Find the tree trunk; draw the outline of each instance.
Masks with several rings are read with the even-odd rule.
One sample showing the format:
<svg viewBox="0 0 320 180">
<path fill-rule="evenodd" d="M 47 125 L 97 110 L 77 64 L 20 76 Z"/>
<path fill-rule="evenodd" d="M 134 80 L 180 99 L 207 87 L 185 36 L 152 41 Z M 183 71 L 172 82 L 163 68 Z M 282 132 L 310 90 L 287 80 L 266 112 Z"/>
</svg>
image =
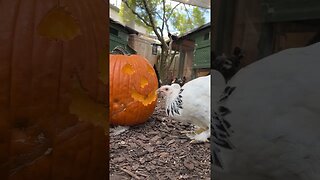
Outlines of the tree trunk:
<svg viewBox="0 0 320 180">
<path fill-rule="evenodd" d="M 163 84 L 167 84 L 168 79 L 167 76 L 168 78 L 168 73 L 167 73 L 169 69 L 168 65 L 169 49 L 168 49 L 164 47 L 163 46 L 161 53 L 160 60 L 159 64 L 160 62 L 160 79 Z"/>
</svg>

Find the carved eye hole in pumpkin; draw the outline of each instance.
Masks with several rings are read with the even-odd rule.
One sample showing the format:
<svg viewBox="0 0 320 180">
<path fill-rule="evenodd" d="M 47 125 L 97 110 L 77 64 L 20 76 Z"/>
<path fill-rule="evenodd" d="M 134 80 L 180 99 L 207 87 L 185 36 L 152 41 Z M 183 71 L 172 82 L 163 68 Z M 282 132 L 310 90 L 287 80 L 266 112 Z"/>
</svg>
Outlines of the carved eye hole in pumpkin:
<svg viewBox="0 0 320 180">
<path fill-rule="evenodd" d="M 143 88 L 148 85 L 148 81 L 144 75 L 141 79 L 140 84 L 141 88 Z"/>
<path fill-rule="evenodd" d="M 132 75 L 135 71 L 132 65 L 130 64 L 125 64 L 127 65 L 123 66 L 122 71 L 124 73 L 130 75 Z"/>
<path fill-rule="evenodd" d="M 37 30 L 40 35 L 48 38 L 58 40 L 67 41 L 71 40 L 80 35 L 81 35 L 81 30 L 79 25 L 74 17 L 63 7 L 54 7 L 44 16 L 37 27 Z"/>
</svg>

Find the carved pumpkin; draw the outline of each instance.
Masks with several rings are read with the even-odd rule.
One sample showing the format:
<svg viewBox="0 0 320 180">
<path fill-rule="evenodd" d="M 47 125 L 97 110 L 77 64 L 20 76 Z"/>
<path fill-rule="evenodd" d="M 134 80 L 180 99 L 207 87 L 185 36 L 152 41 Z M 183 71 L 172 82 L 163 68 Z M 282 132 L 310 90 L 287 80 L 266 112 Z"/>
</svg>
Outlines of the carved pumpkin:
<svg viewBox="0 0 320 180">
<path fill-rule="evenodd" d="M 156 92 L 158 85 L 157 77 L 155 71 L 145 58 L 139 55 L 118 55 L 110 54 L 110 66 L 109 64 L 110 72 L 110 94 L 109 99 L 111 124 L 116 125 L 125 125 L 130 126 L 140 124 L 146 122 L 153 112 L 155 108 L 157 100 L 157 96 Z"/>
<path fill-rule="evenodd" d="M 66 0 L 31 1 L 8 0 L 1 1 L 0 12 L 1 32 L 0 67 L 0 179 L 8 180 L 21 179 L 27 180 L 32 179 L 107 179 L 108 159 L 107 137 L 104 127 L 98 125 L 69 111 L 69 107 L 73 104 L 78 105 L 78 102 L 86 102 L 82 96 L 82 90 L 79 94 L 73 94 L 73 81 L 71 77 L 77 71 L 86 94 L 89 98 L 107 104 L 107 86 L 100 85 L 99 72 L 99 56 L 108 48 L 106 44 L 108 31 L 107 24 L 108 20 L 106 15 L 109 7 L 103 0 Z M 72 106 L 72 111 L 78 110 L 77 107 Z M 105 124 L 107 121 L 107 115 L 105 115 Z"/>
</svg>

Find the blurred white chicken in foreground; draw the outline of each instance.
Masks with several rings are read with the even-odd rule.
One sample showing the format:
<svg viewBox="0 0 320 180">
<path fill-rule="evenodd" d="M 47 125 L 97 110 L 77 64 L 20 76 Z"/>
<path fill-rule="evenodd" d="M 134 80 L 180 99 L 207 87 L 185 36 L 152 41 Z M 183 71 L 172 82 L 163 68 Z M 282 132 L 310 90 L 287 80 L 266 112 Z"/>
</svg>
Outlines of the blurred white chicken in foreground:
<svg viewBox="0 0 320 180">
<path fill-rule="evenodd" d="M 222 119 L 221 112 L 215 111 L 212 121 L 212 142 L 214 164 L 212 174 L 216 180 L 305 180 L 320 180 L 320 62 L 320 42 L 307 47 L 287 49 L 256 62 L 242 69 L 228 82 L 226 91 L 234 90 L 222 98 L 217 105 L 229 109 Z"/>
<path fill-rule="evenodd" d="M 189 138 L 190 138 L 196 142 L 207 142 L 210 135 L 210 83 L 211 77 L 209 74 L 208 76 L 200 77 L 190 81 L 183 85 L 181 88 L 179 84 L 166 85 L 162 86 L 157 90 L 160 94 L 164 95 L 166 103 L 166 111 L 167 115 L 179 121 L 184 122 L 190 123 L 196 126 L 201 130 L 205 130 L 199 133 L 196 131 L 195 135 L 189 134 Z M 217 80 L 214 82 L 218 82 L 224 84 L 223 76 L 215 71 L 214 71 L 212 75 Z"/>
</svg>

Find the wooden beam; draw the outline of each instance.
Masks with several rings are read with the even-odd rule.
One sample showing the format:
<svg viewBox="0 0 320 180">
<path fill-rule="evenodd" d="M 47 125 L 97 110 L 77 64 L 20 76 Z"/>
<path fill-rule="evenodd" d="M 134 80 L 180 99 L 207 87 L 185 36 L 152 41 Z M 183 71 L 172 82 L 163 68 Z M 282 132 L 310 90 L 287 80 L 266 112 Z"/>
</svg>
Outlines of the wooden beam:
<svg viewBox="0 0 320 180">
<path fill-rule="evenodd" d="M 183 50 L 187 50 L 185 51 L 192 50 L 193 50 L 195 46 L 195 45 L 194 41 L 188 40 L 184 39 L 186 40 L 178 41 L 174 42 L 172 45 L 172 49 L 175 50 L 179 51 L 180 49 L 180 45 L 182 49 Z"/>
<path fill-rule="evenodd" d="M 210 9 L 210 0 L 171 0 L 174 1 L 179 2 L 190 5 L 195 6 L 201 7 L 203 8 Z"/>
</svg>

